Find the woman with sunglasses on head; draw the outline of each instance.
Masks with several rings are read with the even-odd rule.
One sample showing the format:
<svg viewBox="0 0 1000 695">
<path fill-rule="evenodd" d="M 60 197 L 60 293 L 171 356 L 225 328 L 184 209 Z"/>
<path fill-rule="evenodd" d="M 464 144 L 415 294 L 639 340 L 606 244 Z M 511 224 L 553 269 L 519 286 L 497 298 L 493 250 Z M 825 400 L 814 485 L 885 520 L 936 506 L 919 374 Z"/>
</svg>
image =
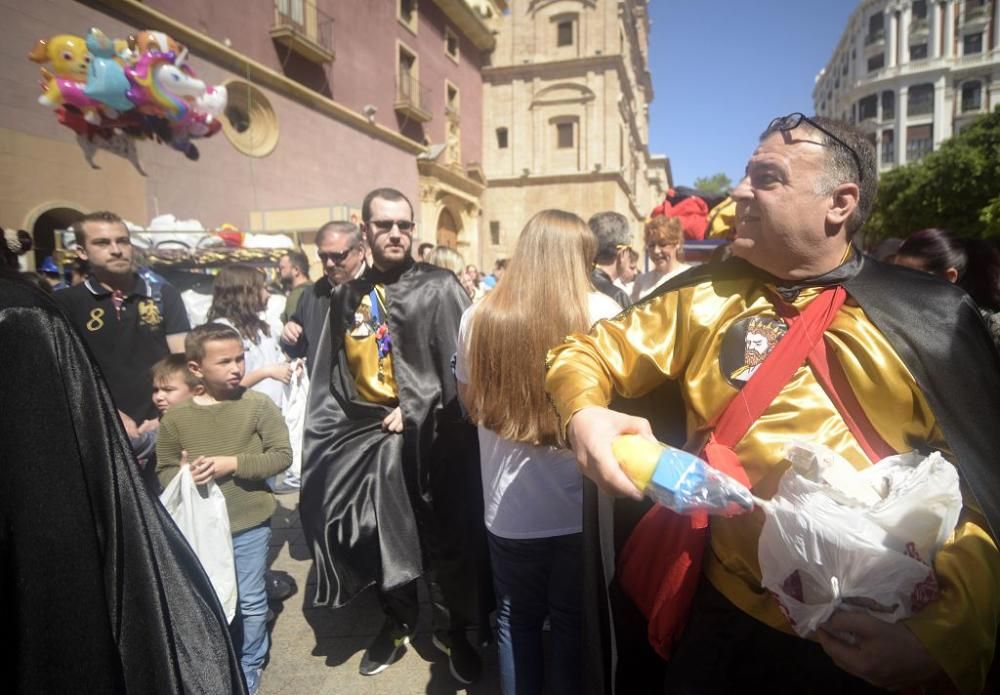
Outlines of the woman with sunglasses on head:
<svg viewBox="0 0 1000 695">
<path fill-rule="evenodd" d="M 684 237 L 683 228 L 679 219 L 662 215 L 652 218 L 644 227 L 644 238 L 647 254 L 653 265 L 653 269 L 640 275 L 635 279 L 632 291 L 633 303 L 643 298 L 669 279 L 691 267 L 682 262 Z"/>
<path fill-rule="evenodd" d="M 292 371 L 278 343 L 278 336 L 261 316 L 267 306 L 268 294 L 265 275 L 262 271 L 251 266 L 238 264 L 224 267 L 214 281 L 212 304 L 207 315 L 207 322 L 223 323 L 236 329 L 243 340 L 245 353 L 245 375 L 241 385 L 269 396 L 279 408 L 283 405 L 284 393 L 283 384 L 290 383 Z"/>
<path fill-rule="evenodd" d="M 486 523 L 498 609 L 497 622 L 502 692 L 506 695 L 540 694 L 545 680 L 551 694 L 576 694 L 582 692 L 581 592 L 582 554 L 582 478 L 572 453 L 555 447 L 559 436 L 556 416 L 544 393 L 545 354 L 568 334 L 587 330 L 594 322 L 620 313 L 619 305 L 592 287 L 589 275 L 598 240 L 581 218 L 567 212 L 549 209 L 534 216 L 521 233 L 504 280 L 480 302 L 465 312 L 461 325 L 456 371 L 460 396 L 478 426 Z M 547 614 L 551 625 L 551 659 L 548 678 L 543 677 L 542 625 Z"/>
</svg>

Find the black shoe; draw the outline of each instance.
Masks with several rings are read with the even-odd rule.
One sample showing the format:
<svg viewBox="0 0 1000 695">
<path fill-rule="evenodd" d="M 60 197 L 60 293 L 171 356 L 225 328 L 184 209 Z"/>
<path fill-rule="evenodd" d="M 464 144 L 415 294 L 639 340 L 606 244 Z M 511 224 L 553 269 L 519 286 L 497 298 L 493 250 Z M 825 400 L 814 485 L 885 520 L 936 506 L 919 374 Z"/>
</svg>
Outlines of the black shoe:
<svg viewBox="0 0 1000 695">
<path fill-rule="evenodd" d="M 381 630 L 363 654 L 359 668 L 359 674 L 367 676 L 373 676 L 383 671 L 397 660 L 410 642 L 410 633 L 403 628 L 398 627 L 396 623 L 390 619 L 386 619 Z"/>
<path fill-rule="evenodd" d="M 297 586 L 293 578 L 284 573 L 273 572 L 269 570 L 265 572 L 265 584 L 268 602 L 278 602 L 283 601 L 293 595 L 297 590 Z"/>
<path fill-rule="evenodd" d="M 432 637 L 432 643 L 439 650 L 448 656 L 451 675 L 463 685 L 469 685 L 479 680 L 482 674 L 482 661 L 478 653 L 469 643 L 463 631 L 454 631 L 447 634 L 441 633 L 435 633 Z"/>
</svg>

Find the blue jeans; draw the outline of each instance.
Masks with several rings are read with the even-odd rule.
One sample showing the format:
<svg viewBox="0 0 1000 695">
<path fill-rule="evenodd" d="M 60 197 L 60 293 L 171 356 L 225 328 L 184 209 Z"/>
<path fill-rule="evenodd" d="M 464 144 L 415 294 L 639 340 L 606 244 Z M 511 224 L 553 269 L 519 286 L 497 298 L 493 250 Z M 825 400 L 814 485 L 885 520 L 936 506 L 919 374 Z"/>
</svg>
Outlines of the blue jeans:
<svg viewBox="0 0 1000 695">
<path fill-rule="evenodd" d="M 520 540 L 502 538 L 489 533 L 488 538 L 497 603 L 497 627 L 502 695 L 539 695 L 543 689 L 544 677 L 542 627 L 547 614 L 550 620 L 551 654 L 548 692 L 554 695 L 578 695 L 582 690 L 582 534 Z"/>
<path fill-rule="evenodd" d="M 258 687 L 264 662 L 269 646 L 266 621 L 267 597 L 264 576 L 271 531 L 269 524 L 264 524 L 233 535 L 233 545 L 238 593 L 239 620 L 242 626 L 241 635 L 237 635 L 235 644 L 249 692 L 254 693 Z"/>
</svg>

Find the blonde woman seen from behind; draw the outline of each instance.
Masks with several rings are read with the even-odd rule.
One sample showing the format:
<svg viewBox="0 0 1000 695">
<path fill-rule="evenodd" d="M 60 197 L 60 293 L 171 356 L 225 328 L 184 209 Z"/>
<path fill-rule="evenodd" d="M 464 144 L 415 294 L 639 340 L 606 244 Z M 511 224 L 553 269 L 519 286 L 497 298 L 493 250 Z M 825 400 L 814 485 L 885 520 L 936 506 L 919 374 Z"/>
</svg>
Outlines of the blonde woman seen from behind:
<svg viewBox="0 0 1000 695">
<path fill-rule="evenodd" d="M 582 693 L 581 592 L 582 479 L 572 452 L 557 448 L 557 418 L 544 392 L 545 353 L 573 332 L 587 331 L 594 322 L 620 313 L 621 307 L 591 286 L 590 272 L 598 240 L 581 218 L 568 212 L 549 210 L 535 214 L 521 233 L 504 279 L 480 303 L 466 311 L 462 319 L 456 369 L 460 396 L 478 426 L 486 524 L 498 610 L 497 625 L 503 695 L 538 695 L 547 680 L 549 692 L 557 695 Z M 542 625 L 547 614 L 551 625 L 551 658 L 547 670 L 543 664 Z"/>
</svg>

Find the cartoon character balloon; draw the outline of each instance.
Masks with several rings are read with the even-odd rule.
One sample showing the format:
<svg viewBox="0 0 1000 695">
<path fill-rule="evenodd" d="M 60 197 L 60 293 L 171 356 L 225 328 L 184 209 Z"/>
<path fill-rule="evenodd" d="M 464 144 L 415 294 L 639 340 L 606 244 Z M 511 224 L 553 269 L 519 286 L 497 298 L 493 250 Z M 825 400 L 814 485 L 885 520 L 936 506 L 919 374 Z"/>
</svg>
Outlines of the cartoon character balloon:
<svg viewBox="0 0 1000 695">
<path fill-rule="evenodd" d="M 33 61 L 52 68 L 42 67 L 43 84 L 39 103 L 55 108 L 60 122 L 75 132 L 81 147 L 92 166 L 94 152 L 104 150 L 128 158 L 141 173 L 134 144 L 138 140 L 148 140 L 169 145 L 194 161 L 201 155 L 192 140 L 211 136 L 219 131 L 228 96 L 225 87 L 208 85 L 197 77 L 187 62 L 187 49 L 165 33 L 145 30 L 124 40 L 113 40 L 94 27 L 85 38 L 64 34 L 38 41 L 28 57 Z"/>
<path fill-rule="evenodd" d="M 87 96 L 104 104 L 117 112 L 129 111 L 136 106 L 129 100 L 126 95 L 131 85 L 124 68 L 116 59 L 118 55 L 113 42 L 97 28 L 92 28 L 86 40 L 86 45 L 91 55 L 85 91 Z"/>
<path fill-rule="evenodd" d="M 50 37 L 49 39 L 39 39 L 33 49 L 28 55 L 29 59 L 40 64 L 51 64 L 52 70 L 56 76 L 77 81 L 86 81 L 90 58 L 85 41 L 82 37 L 64 34 Z"/>
</svg>

